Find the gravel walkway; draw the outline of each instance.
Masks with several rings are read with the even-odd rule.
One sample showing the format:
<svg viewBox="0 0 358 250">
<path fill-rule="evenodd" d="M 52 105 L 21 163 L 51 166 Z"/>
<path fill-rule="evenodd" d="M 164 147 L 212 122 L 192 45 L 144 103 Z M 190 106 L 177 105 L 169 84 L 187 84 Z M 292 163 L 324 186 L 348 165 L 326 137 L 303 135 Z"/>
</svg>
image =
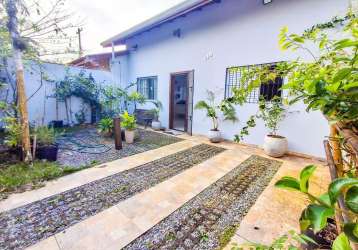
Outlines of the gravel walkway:
<svg viewBox="0 0 358 250">
<path fill-rule="evenodd" d="M 145 164 L 84 185 L 76 188 L 21 207 L 0 214 L 0 226 L 1 230 L 0 239 L 0 249 L 20 249 L 34 244 L 42 240 L 62 231 L 71 226 L 110 207 L 171 177 L 224 151 L 225 149 L 205 144 L 201 144 L 196 146 Z"/>
<path fill-rule="evenodd" d="M 200 250 L 219 249 L 224 246 L 223 238 L 228 236 L 230 231 L 234 231 L 242 219 L 268 184 L 282 163 L 257 156 L 252 156 L 222 178 L 185 204 L 180 208 L 124 248 L 125 250 L 164 249 L 174 249 L 181 250 L 188 249 Z"/>
<path fill-rule="evenodd" d="M 66 134 L 57 139 L 59 146 L 58 158 L 57 162 L 63 166 L 70 166 L 77 167 L 90 165 L 95 162 L 99 164 L 116 160 L 125 157 L 140 153 L 174 143 L 184 140 L 176 137 L 142 129 L 137 129 L 137 134 L 135 142 L 132 144 L 128 144 L 123 141 L 123 149 L 118 151 L 114 147 L 114 139 L 100 136 L 95 128 L 84 128 L 78 131 Z"/>
</svg>

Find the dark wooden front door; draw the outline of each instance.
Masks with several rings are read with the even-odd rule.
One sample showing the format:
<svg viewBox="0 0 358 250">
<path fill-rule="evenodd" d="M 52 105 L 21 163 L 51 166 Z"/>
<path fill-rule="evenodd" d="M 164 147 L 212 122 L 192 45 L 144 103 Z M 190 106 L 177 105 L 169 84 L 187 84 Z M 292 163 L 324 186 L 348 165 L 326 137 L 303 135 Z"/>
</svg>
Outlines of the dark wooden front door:
<svg viewBox="0 0 358 250">
<path fill-rule="evenodd" d="M 193 71 L 184 71 L 186 72 L 172 73 L 170 77 L 170 109 L 169 124 L 171 129 L 182 131 L 191 134 L 192 132 L 192 126 L 193 104 L 193 91 L 194 75 Z"/>
</svg>

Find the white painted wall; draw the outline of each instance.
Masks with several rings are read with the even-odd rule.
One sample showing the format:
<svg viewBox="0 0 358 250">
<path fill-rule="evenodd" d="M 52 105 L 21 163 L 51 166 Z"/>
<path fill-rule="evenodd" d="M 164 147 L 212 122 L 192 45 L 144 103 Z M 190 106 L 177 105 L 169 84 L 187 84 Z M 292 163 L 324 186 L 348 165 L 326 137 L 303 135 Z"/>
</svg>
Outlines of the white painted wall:
<svg viewBox="0 0 358 250">
<path fill-rule="evenodd" d="M 194 103 L 204 98 L 206 94 L 206 89 L 214 90 L 221 89 L 220 99 L 224 97 L 225 75 L 226 67 L 273 62 L 292 59 L 298 56 L 290 53 L 284 53 L 279 50 L 277 37 L 281 28 L 287 25 L 292 32 L 301 32 L 315 24 L 327 21 L 332 17 L 346 12 L 349 0 L 275 0 L 270 4 L 264 6 L 261 0 L 222 0 L 220 4 L 214 4 L 180 19 L 135 37 L 127 42 L 127 49 L 137 44 L 139 48 L 135 51 L 131 51 L 128 57 L 127 82 L 135 81 L 137 77 L 158 76 L 158 97 L 163 102 L 164 108 L 161 114 L 161 120 L 164 126 L 168 126 L 169 116 L 169 75 L 173 72 L 195 70 Z M 282 123 L 280 133 L 288 137 L 290 150 L 318 156 L 324 156 L 322 141 L 328 133 L 328 125 L 320 113 L 314 112 L 306 114 L 304 104 L 297 104 L 290 109 L 299 112 L 291 115 Z M 227 122 L 221 123 L 221 129 L 226 139 L 232 139 L 249 116 L 257 111 L 257 104 L 248 104 L 237 109 L 241 123 L 234 124 Z M 194 111 L 193 134 L 205 134 L 210 128 L 211 124 L 202 111 Z M 266 130 L 260 121 L 257 127 L 251 131 L 250 136 L 246 137 L 245 142 L 253 144 L 262 145 Z M 172 32 L 177 28 L 181 29 L 183 35 L 180 39 L 172 36 Z"/>
<path fill-rule="evenodd" d="M 26 94 L 28 98 L 36 92 L 34 96 L 29 99 L 28 104 L 29 120 L 41 125 L 43 121 L 44 125 L 45 125 L 54 120 L 63 120 L 66 125 L 67 122 L 65 107 L 64 102 L 58 102 L 58 114 L 56 111 L 56 99 L 53 97 L 55 88 L 55 83 L 50 81 L 44 81 L 41 87 L 40 67 L 32 62 L 26 64 L 25 69 L 25 86 Z M 107 71 L 83 69 L 78 67 L 70 67 L 63 65 L 57 64 L 43 63 L 42 65 L 44 74 L 48 79 L 56 81 L 63 79 L 65 77 L 67 67 L 69 70 L 70 74 L 74 74 L 78 73 L 82 70 L 84 70 L 87 76 L 90 72 L 98 84 L 110 85 L 120 84 L 115 81 L 118 78 L 113 76 L 113 74 Z M 82 109 L 83 102 L 80 98 L 72 97 L 70 101 L 73 122 L 76 122 L 75 113 Z M 87 122 L 90 122 L 90 108 L 87 106 L 86 118 Z"/>
</svg>

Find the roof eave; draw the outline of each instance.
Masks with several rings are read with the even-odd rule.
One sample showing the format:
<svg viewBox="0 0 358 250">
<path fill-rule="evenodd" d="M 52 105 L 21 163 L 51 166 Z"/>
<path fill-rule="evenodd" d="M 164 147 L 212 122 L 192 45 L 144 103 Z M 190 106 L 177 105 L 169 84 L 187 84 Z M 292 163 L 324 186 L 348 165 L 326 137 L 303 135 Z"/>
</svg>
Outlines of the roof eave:
<svg viewBox="0 0 358 250">
<path fill-rule="evenodd" d="M 200 8 L 211 3 L 216 3 L 221 1 L 219 0 L 188 0 L 171 8 L 166 11 L 159 14 L 131 28 L 101 43 L 101 46 L 108 47 L 112 46 L 112 44 L 117 45 L 122 43 L 126 40 L 138 34 L 154 28 L 166 22 L 173 20 L 190 12 Z"/>
</svg>

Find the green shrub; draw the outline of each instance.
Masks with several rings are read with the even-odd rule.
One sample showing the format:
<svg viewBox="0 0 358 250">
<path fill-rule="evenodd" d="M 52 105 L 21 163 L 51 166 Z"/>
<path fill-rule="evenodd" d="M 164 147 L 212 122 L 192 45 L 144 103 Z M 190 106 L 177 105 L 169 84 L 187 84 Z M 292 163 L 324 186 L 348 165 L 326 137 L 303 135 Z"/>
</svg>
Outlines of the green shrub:
<svg viewBox="0 0 358 250">
<path fill-rule="evenodd" d="M 134 115 L 129 115 L 127 111 L 125 111 L 125 113 L 121 115 L 121 127 L 122 127 L 127 130 L 133 130 L 135 129 L 137 125 L 136 124 L 136 119 Z"/>
<path fill-rule="evenodd" d="M 113 120 L 112 118 L 104 118 L 100 120 L 98 124 L 97 128 L 100 133 L 112 133 L 114 127 Z"/>
<path fill-rule="evenodd" d="M 36 139 L 38 144 L 43 145 L 51 145 L 55 143 L 56 137 L 56 132 L 54 128 L 50 128 L 46 126 L 39 126 L 41 127 L 37 127 L 34 132 L 34 135 L 36 135 Z"/>
</svg>

